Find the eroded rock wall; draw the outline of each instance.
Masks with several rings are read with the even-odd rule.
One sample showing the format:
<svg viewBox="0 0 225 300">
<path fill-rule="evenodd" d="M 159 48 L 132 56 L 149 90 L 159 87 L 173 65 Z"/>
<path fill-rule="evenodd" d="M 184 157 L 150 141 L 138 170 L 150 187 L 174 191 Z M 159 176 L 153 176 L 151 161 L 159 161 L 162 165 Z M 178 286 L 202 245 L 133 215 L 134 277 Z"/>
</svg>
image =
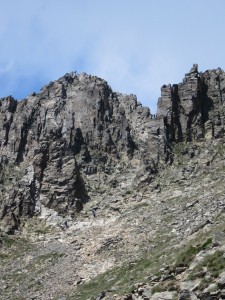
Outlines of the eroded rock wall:
<svg viewBox="0 0 225 300">
<path fill-rule="evenodd" d="M 62 216 L 69 215 L 74 218 L 82 209 L 84 204 L 97 198 L 99 202 L 104 201 L 101 195 L 105 193 L 121 195 L 132 190 L 137 190 L 149 185 L 164 164 L 172 162 L 172 154 L 173 145 L 180 142 L 186 142 L 205 139 L 220 138 L 224 136 L 224 127 L 225 73 L 220 69 L 199 73 L 197 65 L 193 65 L 192 69 L 186 74 L 182 83 L 171 85 L 163 85 L 158 103 L 157 117 L 153 116 L 147 108 L 142 106 L 134 95 L 125 95 L 113 92 L 107 82 L 95 76 L 74 73 L 68 74 L 44 87 L 38 95 L 34 93 L 24 100 L 19 102 L 11 97 L 0 99 L 0 186 L 1 190 L 0 199 L 0 217 L 5 228 L 9 233 L 20 227 L 23 217 L 31 217 L 35 214 L 41 214 L 43 208 L 56 210 Z"/>
<path fill-rule="evenodd" d="M 97 194 L 101 194 L 103 184 L 105 189 L 118 187 L 120 179 L 114 175 L 115 169 L 119 169 L 121 175 L 125 170 L 130 172 L 131 178 L 128 185 L 132 186 L 136 179 L 130 166 L 132 160 L 135 171 L 139 170 L 139 174 L 146 173 L 150 175 L 156 172 L 158 157 L 159 140 L 154 138 L 158 133 L 157 129 L 152 129 L 150 112 L 148 108 L 143 108 L 134 95 L 125 95 L 114 93 L 104 80 L 85 74 L 68 74 L 44 87 L 39 94 L 33 94 L 23 101 L 17 102 L 11 96 L 0 100 L 0 116 L 1 128 L 0 132 L 1 190 L 0 210 L 1 218 L 10 232 L 19 227 L 21 216 L 31 216 L 36 213 L 40 213 L 43 206 L 55 210 L 63 215 L 69 214 L 73 216 L 82 209 L 84 203 L 88 201 Z"/>
<path fill-rule="evenodd" d="M 182 83 L 170 85 L 164 85 L 161 89 L 161 96 L 158 103 L 158 117 L 160 120 L 161 124 L 164 128 L 166 145 L 168 151 L 172 143 L 187 142 L 204 139 L 218 138 L 224 136 L 224 120 L 225 80 L 225 73 L 220 68 L 213 70 L 202 72 L 198 72 L 198 65 L 193 65 L 192 69 L 185 76 Z"/>
</svg>

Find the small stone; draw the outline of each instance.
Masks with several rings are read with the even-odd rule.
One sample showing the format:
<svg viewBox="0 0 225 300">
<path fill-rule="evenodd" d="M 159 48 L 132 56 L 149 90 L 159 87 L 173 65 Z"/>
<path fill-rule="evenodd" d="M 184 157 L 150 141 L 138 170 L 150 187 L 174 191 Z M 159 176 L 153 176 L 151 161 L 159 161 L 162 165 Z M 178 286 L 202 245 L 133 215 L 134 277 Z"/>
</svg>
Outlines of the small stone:
<svg viewBox="0 0 225 300">
<path fill-rule="evenodd" d="M 139 288 L 138 289 L 138 294 L 141 295 L 142 295 L 145 290 L 145 288 L 141 287 Z"/>
<path fill-rule="evenodd" d="M 123 300 L 132 300 L 132 295 L 130 294 L 125 295 L 122 299 Z"/>
<path fill-rule="evenodd" d="M 220 295 L 221 299 L 225 299 L 225 289 L 223 290 L 221 290 L 221 294 Z"/>
<path fill-rule="evenodd" d="M 225 272 L 224 272 L 220 274 L 218 280 L 217 279 L 218 286 L 220 289 L 224 289 L 225 287 Z"/>
<path fill-rule="evenodd" d="M 180 295 L 179 300 L 190 300 L 190 291 L 188 290 L 184 290 L 180 292 Z"/>
<path fill-rule="evenodd" d="M 206 292 L 204 293 L 209 292 L 213 292 L 217 291 L 218 287 L 218 285 L 214 283 L 210 284 L 206 289 L 204 289 L 203 293 Z"/>
<path fill-rule="evenodd" d="M 151 300 L 172 300 L 177 299 L 177 292 L 173 291 L 171 292 L 164 292 L 152 294 L 154 295 L 151 297 Z"/>
<path fill-rule="evenodd" d="M 209 292 L 203 293 L 205 292 L 202 293 L 197 297 L 201 300 L 211 300 L 211 297 Z"/>
<path fill-rule="evenodd" d="M 175 272 L 176 275 L 180 274 L 186 271 L 187 268 L 185 267 L 176 267 Z"/>
<path fill-rule="evenodd" d="M 104 298 L 106 294 L 105 291 L 100 292 L 99 295 L 94 299 L 96 300 L 100 300 Z"/>
</svg>

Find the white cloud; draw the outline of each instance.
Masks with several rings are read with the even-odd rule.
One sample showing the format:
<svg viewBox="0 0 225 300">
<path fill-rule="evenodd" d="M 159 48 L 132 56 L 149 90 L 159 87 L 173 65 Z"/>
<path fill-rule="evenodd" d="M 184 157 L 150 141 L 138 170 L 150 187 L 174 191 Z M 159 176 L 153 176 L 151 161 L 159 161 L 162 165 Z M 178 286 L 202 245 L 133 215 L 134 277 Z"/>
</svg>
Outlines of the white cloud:
<svg viewBox="0 0 225 300">
<path fill-rule="evenodd" d="M 7 63 L 3 65 L 0 65 L 0 75 L 3 75 L 7 73 L 12 71 L 13 70 L 14 62 L 12 59 L 11 61 L 10 61 Z"/>
</svg>

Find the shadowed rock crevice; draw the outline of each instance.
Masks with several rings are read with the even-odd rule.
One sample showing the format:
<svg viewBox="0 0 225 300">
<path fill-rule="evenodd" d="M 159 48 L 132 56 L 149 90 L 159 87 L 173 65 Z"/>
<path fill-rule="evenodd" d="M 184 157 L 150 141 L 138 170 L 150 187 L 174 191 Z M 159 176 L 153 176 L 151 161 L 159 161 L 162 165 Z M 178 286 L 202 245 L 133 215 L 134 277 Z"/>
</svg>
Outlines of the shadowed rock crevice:
<svg viewBox="0 0 225 300">
<path fill-rule="evenodd" d="M 173 128 L 173 132 L 171 138 L 171 140 L 178 142 L 184 141 L 183 140 L 183 138 L 181 125 L 180 120 L 180 116 L 182 109 L 180 102 L 180 98 L 178 94 L 178 85 L 173 84 L 171 91 L 172 105 L 172 110 L 171 127 Z"/>
<path fill-rule="evenodd" d="M 26 155 L 26 150 L 27 152 L 29 151 L 28 144 L 28 140 L 27 142 L 29 131 L 32 127 L 33 124 L 35 120 L 34 117 L 36 113 L 36 109 L 35 111 L 34 107 L 31 111 L 31 113 L 27 115 L 26 113 L 25 117 L 25 121 L 20 128 L 20 133 L 19 144 L 18 148 L 17 153 L 16 163 L 19 163 L 23 161 L 24 159 L 24 155 Z M 26 109 L 26 104 L 24 107 L 25 111 Z"/>
</svg>

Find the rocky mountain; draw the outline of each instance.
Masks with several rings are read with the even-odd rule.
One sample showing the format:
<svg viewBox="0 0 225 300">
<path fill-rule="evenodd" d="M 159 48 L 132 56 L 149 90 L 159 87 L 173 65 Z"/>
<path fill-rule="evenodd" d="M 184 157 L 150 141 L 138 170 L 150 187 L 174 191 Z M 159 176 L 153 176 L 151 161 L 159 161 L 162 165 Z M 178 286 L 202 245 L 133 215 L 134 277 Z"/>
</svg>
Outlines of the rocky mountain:
<svg viewBox="0 0 225 300">
<path fill-rule="evenodd" d="M 150 110 L 139 103 L 135 95 L 124 95 L 114 92 L 105 80 L 85 74 L 70 73 L 44 87 L 38 94 L 33 93 L 21 102 L 10 96 L 0 100 L 0 177 L 1 277 L 0 293 L 3 299 L 122 299 L 126 300 L 155 299 L 223 299 L 225 294 L 225 263 L 224 259 L 225 243 L 224 223 L 225 191 L 224 183 L 225 153 L 224 119 L 225 113 L 225 72 L 220 69 L 199 72 L 196 64 L 185 76 L 182 83 L 162 86 L 156 115 L 151 114 Z"/>
<path fill-rule="evenodd" d="M 128 96 L 114 93 L 104 80 L 84 74 L 79 75 L 75 74 L 67 74 L 60 79 L 45 86 L 39 94 L 34 94 L 19 103 L 10 96 L 1 100 L 1 122 L 2 126 L 0 134 L 1 138 L 1 177 L 2 187 L 1 216 L 9 232 L 19 229 L 22 217 L 32 216 L 40 213 L 47 208 L 56 210 L 61 215 L 69 214 L 73 216 L 83 208 L 83 204 L 110 188 L 116 188 L 120 183 L 117 174 L 132 173 L 133 181 L 140 174 L 135 174 L 128 165 L 133 162 L 133 169 L 144 175 L 156 172 L 156 167 L 158 154 L 157 125 L 156 121 L 151 122 L 150 112 L 148 108 L 143 108 L 134 95 Z M 151 128 L 153 123 L 156 128 Z"/>
</svg>

